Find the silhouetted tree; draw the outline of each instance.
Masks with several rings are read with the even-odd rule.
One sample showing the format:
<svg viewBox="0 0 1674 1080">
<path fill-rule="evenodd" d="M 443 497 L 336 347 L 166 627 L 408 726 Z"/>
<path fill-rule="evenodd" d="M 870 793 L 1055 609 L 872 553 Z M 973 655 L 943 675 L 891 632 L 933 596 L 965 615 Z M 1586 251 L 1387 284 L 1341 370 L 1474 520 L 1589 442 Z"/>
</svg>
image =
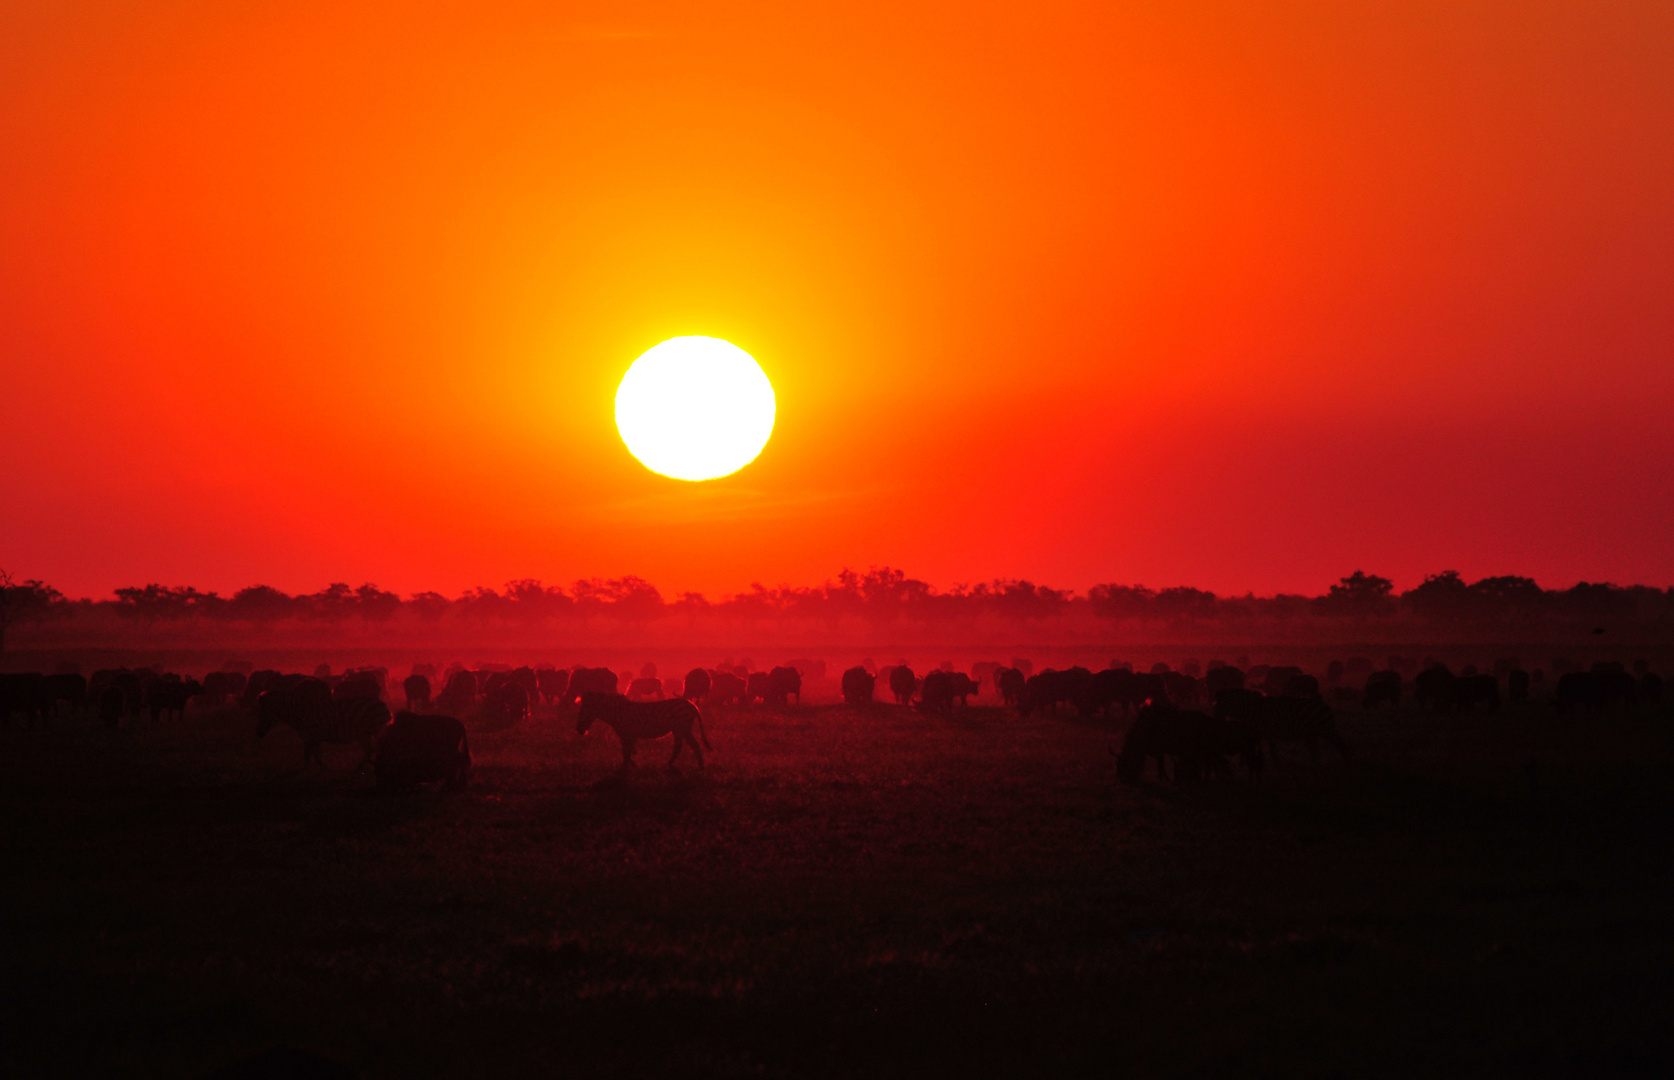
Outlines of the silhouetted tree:
<svg viewBox="0 0 1674 1080">
<path fill-rule="evenodd" d="M 1467 613 L 1470 597 L 1469 588 L 1457 571 L 1449 570 L 1434 575 L 1428 575 L 1420 585 L 1402 594 L 1401 598 L 1415 613 L 1428 618 L 1455 618 Z"/>
<path fill-rule="evenodd" d="M 1331 586 L 1325 596 L 1321 598 L 1320 608 L 1324 613 L 1360 618 L 1395 614 L 1397 606 L 1392 596 L 1394 583 L 1386 578 L 1367 574 L 1358 569 L 1352 574 L 1343 578 L 1336 584 Z"/>
</svg>

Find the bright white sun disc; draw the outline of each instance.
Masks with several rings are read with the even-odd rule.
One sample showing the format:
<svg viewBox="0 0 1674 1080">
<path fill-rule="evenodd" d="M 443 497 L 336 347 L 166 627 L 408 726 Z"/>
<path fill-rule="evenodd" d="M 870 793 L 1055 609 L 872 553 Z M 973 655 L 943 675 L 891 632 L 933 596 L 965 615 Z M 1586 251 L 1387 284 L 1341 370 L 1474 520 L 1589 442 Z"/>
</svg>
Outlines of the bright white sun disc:
<svg viewBox="0 0 1674 1080">
<path fill-rule="evenodd" d="M 776 417 L 776 398 L 766 374 L 748 353 L 727 341 L 703 335 L 671 338 L 646 351 L 630 367 L 619 385 L 615 400 L 616 424 L 630 452 L 652 471 L 683 480 L 705 480 L 728 475 L 754 460 L 768 441 Z"/>
</svg>

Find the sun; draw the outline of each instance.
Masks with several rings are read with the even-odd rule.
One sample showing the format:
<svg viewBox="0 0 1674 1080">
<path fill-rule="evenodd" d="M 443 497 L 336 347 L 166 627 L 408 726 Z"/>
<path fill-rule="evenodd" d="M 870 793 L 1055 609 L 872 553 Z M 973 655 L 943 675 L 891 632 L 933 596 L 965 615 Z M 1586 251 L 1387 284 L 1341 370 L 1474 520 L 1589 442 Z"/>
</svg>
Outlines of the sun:
<svg viewBox="0 0 1674 1080">
<path fill-rule="evenodd" d="M 724 340 L 705 336 L 683 336 L 664 341 L 640 355 L 624 375 L 615 398 L 616 421 L 621 437 L 632 454 L 651 470 L 680 480 L 699 481 L 725 476 L 754 461 L 768 441 L 776 419 L 776 400 L 772 385 L 758 363 L 747 352 Z"/>
</svg>

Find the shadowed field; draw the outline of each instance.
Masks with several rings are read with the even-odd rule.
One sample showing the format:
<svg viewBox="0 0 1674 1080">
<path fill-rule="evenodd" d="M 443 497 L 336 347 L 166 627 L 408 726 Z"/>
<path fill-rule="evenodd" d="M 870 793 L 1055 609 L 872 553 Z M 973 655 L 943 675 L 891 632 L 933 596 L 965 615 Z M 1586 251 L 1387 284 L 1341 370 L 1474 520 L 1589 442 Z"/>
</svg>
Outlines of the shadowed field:
<svg viewBox="0 0 1674 1080">
<path fill-rule="evenodd" d="M 1544 709 L 1467 717 L 1343 713 L 1354 761 L 1286 757 L 1262 783 L 1119 786 L 1108 751 L 1123 725 L 972 709 L 947 719 L 825 707 L 709 713 L 710 768 L 665 771 L 666 741 L 641 747 L 641 769 L 623 781 L 608 729 L 578 740 L 569 716 L 473 740 L 478 770 L 465 794 L 380 798 L 351 770 L 359 751 L 327 751 L 328 771 L 301 772 L 301 743 L 286 729 L 257 744 L 236 709 L 110 733 L 81 718 L 0 733 L 0 910 L 6 1020 L 0 1070 L 10 1075 L 199 1076 L 279 1044 L 322 1054 L 366 1076 L 1062 1074 L 1096 1068 L 1146 1075 L 1404 1076 L 1438 1072 L 1485 1076 L 1666 1075 L 1674 1065 L 1674 880 L 1669 863 L 1674 741 L 1668 716 L 1626 712 L 1562 720 Z"/>
</svg>

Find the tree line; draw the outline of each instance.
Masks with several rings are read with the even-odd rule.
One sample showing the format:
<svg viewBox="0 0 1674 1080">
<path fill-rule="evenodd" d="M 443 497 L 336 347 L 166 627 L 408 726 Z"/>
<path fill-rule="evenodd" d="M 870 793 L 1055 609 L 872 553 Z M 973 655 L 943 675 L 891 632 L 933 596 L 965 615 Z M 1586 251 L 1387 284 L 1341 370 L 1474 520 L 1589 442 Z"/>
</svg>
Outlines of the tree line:
<svg viewBox="0 0 1674 1080">
<path fill-rule="evenodd" d="M 579 580 L 564 588 L 525 578 L 496 588 L 477 587 L 452 598 L 432 590 L 404 596 L 371 584 L 334 583 L 315 593 L 290 594 L 268 585 L 253 585 L 226 596 L 192 587 L 155 584 L 116 589 L 107 599 L 71 599 L 40 580 L 14 581 L 0 570 L 0 648 L 8 625 L 98 613 L 141 624 L 187 620 L 264 623 L 467 619 L 471 620 L 536 621 L 605 618 L 630 621 L 693 617 L 740 621 L 856 619 L 875 622 L 994 619 L 1027 621 L 1084 615 L 1106 620 L 1213 621 L 1300 619 L 1494 621 L 1545 617 L 1589 621 L 1663 621 L 1674 617 L 1674 588 L 1582 582 L 1564 589 L 1545 589 L 1528 577 L 1492 576 L 1468 583 L 1456 570 L 1433 574 L 1412 589 L 1397 593 L 1390 579 L 1356 570 L 1319 595 L 1225 596 L 1192 587 L 1149 588 L 1142 585 L 1100 584 L 1080 593 L 1013 578 L 942 590 L 888 566 L 862 572 L 847 569 L 817 587 L 756 586 L 714 601 L 691 591 L 669 597 L 640 577 Z"/>
</svg>

